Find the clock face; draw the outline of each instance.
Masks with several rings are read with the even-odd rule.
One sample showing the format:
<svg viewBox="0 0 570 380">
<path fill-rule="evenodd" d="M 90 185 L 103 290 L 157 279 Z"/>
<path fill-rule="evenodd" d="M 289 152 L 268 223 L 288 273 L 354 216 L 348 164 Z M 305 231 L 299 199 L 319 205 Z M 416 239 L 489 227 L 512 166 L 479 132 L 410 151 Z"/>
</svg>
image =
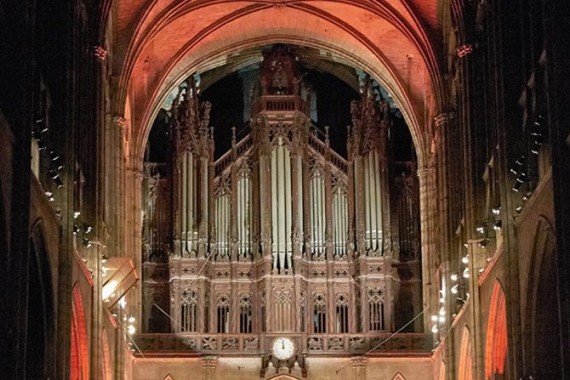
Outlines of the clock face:
<svg viewBox="0 0 570 380">
<path fill-rule="evenodd" d="M 282 337 L 281 338 L 277 338 L 273 341 L 272 348 L 273 356 L 280 360 L 286 360 L 290 358 L 294 355 L 295 351 L 295 344 L 290 338 Z"/>
</svg>

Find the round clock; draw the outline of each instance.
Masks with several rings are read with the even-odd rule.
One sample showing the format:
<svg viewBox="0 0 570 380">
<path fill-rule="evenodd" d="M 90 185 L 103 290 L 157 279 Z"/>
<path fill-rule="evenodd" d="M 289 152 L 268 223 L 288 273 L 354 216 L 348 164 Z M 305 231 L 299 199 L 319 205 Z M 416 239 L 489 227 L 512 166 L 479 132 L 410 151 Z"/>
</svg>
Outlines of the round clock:
<svg viewBox="0 0 570 380">
<path fill-rule="evenodd" d="M 275 339 L 272 344 L 272 348 L 273 356 L 279 360 L 285 360 L 290 359 L 294 355 L 295 351 L 295 345 L 294 341 L 289 338 L 285 337 L 281 337 Z"/>
</svg>

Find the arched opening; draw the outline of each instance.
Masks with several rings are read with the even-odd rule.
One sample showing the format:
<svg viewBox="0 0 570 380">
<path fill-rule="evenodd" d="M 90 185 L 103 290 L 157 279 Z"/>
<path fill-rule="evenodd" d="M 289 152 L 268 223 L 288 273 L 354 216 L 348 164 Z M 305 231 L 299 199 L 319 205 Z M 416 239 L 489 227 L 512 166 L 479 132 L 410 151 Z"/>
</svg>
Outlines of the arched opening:
<svg viewBox="0 0 570 380">
<path fill-rule="evenodd" d="M 342 278 L 350 273 L 349 264 L 355 260 L 353 253 L 367 257 L 378 273 L 392 271 L 383 267 L 382 256 L 390 256 L 399 268 L 394 278 L 366 281 L 364 313 L 350 321 L 349 312 L 357 309 L 357 297 L 343 297 L 341 305 L 325 291 L 316 292 L 318 302 L 308 309 L 291 307 L 300 302 L 297 284 L 273 288 L 273 331 L 296 331 L 303 329 L 304 321 L 313 321 L 311 331 L 316 334 L 385 331 L 393 331 L 414 317 L 421 309 L 420 257 L 419 188 L 416 172 L 418 160 L 410 129 L 390 92 L 362 69 L 330 61 L 325 52 L 307 46 L 275 44 L 234 53 L 235 62 L 248 61 L 251 55 L 260 59 L 244 66 L 232 64 L 189 76 L 181 86 L 167 97 L 153 124 L 146 149 L 142 183 L 143 225 L 142 232 L 143 264 L 147 269 L 143 280 L 144 294 L 174 301 L 163 309 L 171 310 L 183 331 L 203 332 L 205 315 L 197 313 L 207 308 L 201 287 L 219 295 L 224 282 L 236 279 L 253 287 L 252 299 L 258 300 L 262 289 L 256 289 L 254 279 L 262 273 L 251 271 L 251 266 L 271 264 L 263 270 L 272 275 L 292 275 L 306 266 L 314 268 L 315 278 L 338 281 L 338 295 L 351 291 Z M 228 305 L 216 306 L 217 333 L 256 333 L 255 326 L 241 309 Z M 205 268 L 196 264 L 203 258 L 211 263 L 210 274 L 203 276 Z M 333 262 L 341 269 L 328 275 L 324 265 Z M 406 332 L 420 332 L 418 326 L 410 326 Z M 170 271 L 171 279 L 155 276 Z M 195 299 L 195 308 L 188 301 L 189 294 Z M 167 325 L 150 331 L 165 331 Z M 200 85 L 209 82 L 205 91 Z"/>
<path fill-rule="evenodd" d="M 473 380 L 473 351 L 470 332 L 466 325 L 463 330 L 461 341 L 459 361 L 458 380 Z"/>
<path fill-rule="evenodd" d="M 392 380 L 406 380 L 404 376 L 400 373 L 398 372 L 393 378 Z"/>
<path fill-rule="evenodd" d="M 539 379 L 559 378 L 561 361 L 560 350 L 558 289 L 556 267 L 555 237 L 549 223 L 542 218 L 538 224 L 533 259 L 535 264 L 529 278 L 530 289 L 535 289 L 528 304 L 530 320 L 527 327 L 530 332 L 531 340 L 527 342 L 531 353 L 529 374 Z"/>
<path fill-rule="evenodd" d="M 209 2 L 164 5 L 158 2 L 148 6 L 159 8 L 145 13 L 139 22 L 129 46 L 123 52 L 125 61 L 119 85 L 120 92 L 115 109 L 117 115 L 132 109 L 133 120 L 129 120 L 127 131 L 130 153 L 125 153 L 129 169 L 127 191 L 135 195 L 126 199 L 127 221 L 135 225 L 133 237 L 142 229 L 143 241 L 127 241 L 129 252 L 151 256 L 152 290 L 144 291 L 144 297 L 164 299 L 166 311 L 170 297 L 166 278 L 170 269 L 191 271 L 188 267 L 172 265 L 168 268 L 168 249 L 190 259 L 203 257 L 231 261 L 232 246 L 246 260 L 264 245 L 271 244 L 269 226 L 262 231 L 231 230 L 226 222 L 231 216 L 234 205 L 229 201 L 239 189 L 251 189 L 257 212 L 271 208 L 259 205 L 259 193 L 269 181 L 256 179 L 243 181 L 233 189 L 222 176 L 215 179 L 221 185 L 216 189 L 212 186 L 202 188 L 202 193 L 216 199 L 210 202 L 198 199 L 188 189 L 212 174 L 202 169 L 188 170 L 205 164 L 187 155 L 177 162 L 183 169 L 179 178 L 167 179 L 156 165 L 148 172 L 144 162 L 145 152 L 159 122 L 168 119 L 162 108 L 182 86 L 188 88 L 188 79 L 198 73 L 203 76 L 204 88 L 212 89 L 231 73 L 238 72 L 253 64 L 260 64 L 262 51 L 247 56 L 251 49 L 277 44 L 301 46 L 323 58 L 313 70 L 325 72 L 345 83 L 351 82 L 343 67 L 355 68 L 369 75 L 377 88 L 383 88 L 393 101 L 390 107 L 398 109 L 399 122 L 409 146 L 398 151 L 412 151 L 413 160 L 404 159 L 393 171 L 394 189 L 399 189 L 399 196 L 386 195 L 382 202 L 389 207 L 398 207 L 402 214 L 411 213 L 410 223 L 382 219 L 395 229 L 402 228 L 402 234 L 394 233 L 400 253 L 394 253 L 395 261 L 400 261 L 392 292 L 384 292 L 390 303 L 374 303 L 373 322 L 367 308 L 350 324 L 352 329 L 392 331 L 421 311 L 422 298 L 420 235 L 405 230 L 410 224 L 419 230 L 419 215 L 425 215 L 427 208 L 419 206 L 419 182 L 416 170 L 425 166 L 432 118 L 439 110 L 440 81 L 432 49 L 423 28 L 409 9 L 392 9 L 376 2 L 352 3 L 330 2 L 330 8 L 308 7 L 301 3 L 278 6 L 258 3 L 246 8 L 240 2 L 226 1 L 223 7 Z M 147 194 L 157 202 L 152 206 L 162 213 L 160 217 L 186 224 L 177 231 L 163 223 L 155 223 L 157 235 L 170 241 L 165 245 L 154 238 L 157 248 L 153 248 L 145 239 L 153 235 L 149 227 L 140 225 L 140 204 L 147 205 Z M 313 210 L 317 219 L 329 205 L 321 195 L 330 190 L 321 170 L 312 170 L 311 193 L 298 199 L 319 199 L 323 210 Z M 353 241 L 345 247 L 365 244 L 370 235 L 379 234 L 379 210 L 360 218 L 369 222 L 364 238 L 349 236 Z M 323 253 L 327 248 L 323 241 L 327 231 L 323 227 L 324 219 L 311 226 L 311 248 L 320 246 Z M 370 189 L 382 187 L 379 175 L 363 182 L 362 196 L 357 202 L 375 203 Z M 285 208 L 283 215 L 288 224 L 277 232 L 286 240 L 301 239 L 288 222 L 299 210 L 292 210 L 290 216 Z M 160 199 L 168 185 L 175 192 L 191 194 L 177 205 L 186 215 L 172 213 L 178 198 Z M 275 148 L 275 157 L 280 157 L 278 173 L 289 173 L 290 149 Z M 362 170 L 369 174 L 383 172 L 376 155 L 363 159 Z M 221 215 L 220 224 L 201 226 L 190 216 L 193 212 L 197 215 Z M 292 260 L 287 261 L 288 252 L 272 264 L 280 271 L 291 273 Z M 342 212 L 345 199 L 342 190 L 334 193 L 333 212 Z M 243 195 L 237 207 L 246 210 L 239 222 L 254 219 L 245 205 L 252 201 Z M 240 233 L 255 235 L 255 248 L 243 247 Z M 230 172 L 244 173 L 252 169 L 247 165 L 232 165 Z M 311 311 L 308 306 L 298 320 L 311 321 Z M 215 317 L 215 301 L 201 309 L 210 311 L 212 321 Z M 263 310 L 259 326 L 265 326 L 271 315 Z M 342 235 L 332 246 L 342 256 Z M 179 305 L 170 305 L 171 316 L 181 316 Z M 328 318 L 323 329 L 333 331 L 334 318 Z M 372 251 L 382 250 L 378 241 L 365 248 Z M 143 200 L 141 198 L 139 169 L 148 177 L 142 180 Z M 165 142 L 173 137 L 173 132 L 163 123 L 165 134 L 170 134 Z M 216 250 L 199 249 L 200 245 L 216 245 Z M 334 298 L 327 302 L 328 311 L 333 312 Z M 169 330 L 165 323 L 152 331 Z M 220 270 L 220 276 L 231 276 L 231 271 Z M 285 249 L 293 249 L 293 242 L 285 241 Z M 239 330 L 238 322 L 233 322 L 230 330 Z M 224 133 L 231 136 L 231 126 L 227 125 Z M 207 302 L 205 294 L 199 294 L 200 302 Z M 145 304 L 146 313 L 157 308 Z M 422 328 L 418 322 L 412 329 L 417 332 Z M 282 176 L 275 174 L 274 182 L 278 183 Z M 137 255 L 135 262 L 147 265 Z M 410 305 L 408 294 L 416 295 Z M 236 272 L 248 277 L 248 270 Z M 280 212 L 275 211 L 273 217 L 279 220 Z M 282 179 L 290 187 L 289 176 Z M 193 177 L 197 181 L 190 183 L 187 179 Z M 284 194 L 288 201 L 292 193 Z M 415 208 L 406 206 L 415 202 Z M 357 310 L 357 305 L 347 310 Z M 343 227 L 337 231 L 349 231 Z"/>
<path fill-rule="evenodd" d="M 89 379 L 89 360 L 88 339 L 86 327 L 84 305 L 79 287 L 75 286 L 72 293 L 72 315 L 71 338 L 70 365 L 70 380 L 85 380 Z"/>
<path fill-rule="evenodd" d="M 37 222 L 32 228 L 29 248 L 28 267 L 28 278 L 27 323 L 26 327 L 28 332 L 26 343 L 26 379 L 44 379 L 53 375 L 54 342 L 53 309 L 51 278 L 47 257 L 48 253 L 45 247 L 43 232 L 41 222 Z"/>
<path fill-rule="evenodd" d="M 508 349 L 507 340 L 507 324 L 505 296 L 500 283 L 495 281 L 491 298 L 490 308 L 487 325 L 485 353 L 485 379 L 500 380 L 507 378 L 506 371 L 507 349 Z"/>
</svg>

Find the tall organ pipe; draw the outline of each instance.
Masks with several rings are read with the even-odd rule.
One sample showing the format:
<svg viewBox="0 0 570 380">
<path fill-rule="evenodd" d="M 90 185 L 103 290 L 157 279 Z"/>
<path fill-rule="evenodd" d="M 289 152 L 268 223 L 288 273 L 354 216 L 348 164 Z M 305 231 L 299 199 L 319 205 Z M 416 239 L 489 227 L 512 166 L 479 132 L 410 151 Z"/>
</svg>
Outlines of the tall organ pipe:
<svg viewBox="0 0 570 380">
<path fill-rule="evenodd" d="M 271 153 L 271 186 L 272 190 L 271 195 L 271 200 L 272 208 L 271 206 L 272 236 L 272 247 L 271 251 L 273 256 L 274 268 L 277 268 L 278 236 L 278 228 L 277 211 L 278 203 L 277 164 L 277 147 Z"/>
<path fill-rule="evenodd" d="M 284 153 L 284 158 L 283 156 L 285 167 L 285 189 L 285 204 L 286 210 L 285 217 L 286 215 L 285 226 L 286 256 L 287 268 L 290 268 L 291 266 L 290 258 L 292 254 L 291 236 L 292 216 L 292 206 L 291 171 L 291 161 L 290 154 L 289 150 L 285 147 L 283 147 Z"/>
<path fill-rule="evenodd" d="M 375 173 L 375 177 L 377 200 L 376 204 L 377 226 L 377 239 L 378 249 L 381 250 L 383 249 L 383 233 L 382 229 L 383 225 L 382 202 L 382 191 L 381 178 L 382 174 L 380 158 L 377 151 L 374 151 L 375 162 L 376 168 Z M 388 207 L 388 205 L 385 206 Z"/>
</svg>

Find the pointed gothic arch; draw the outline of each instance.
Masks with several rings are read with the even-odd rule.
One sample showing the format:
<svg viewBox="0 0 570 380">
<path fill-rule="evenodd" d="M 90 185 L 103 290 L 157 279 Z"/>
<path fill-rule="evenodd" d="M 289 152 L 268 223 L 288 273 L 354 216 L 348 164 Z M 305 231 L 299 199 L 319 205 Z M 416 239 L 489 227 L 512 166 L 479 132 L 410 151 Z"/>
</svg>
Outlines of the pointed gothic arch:
<svg viewBox="0 0 570 380">
<path fill-rule="evenodd" d="M 393 380 L 406 380 L 406 378 L 399 372 L 397 372 L 392 379 Z"/>
<path fill-rule="evenodd" d="M 284 374 L 278 374 L 274 376 L 267 379 L 268 380 L 299 380 L 301 379 L 297 377 L 292 375 Z"/>
<path fill-rule="evenodd" d="M 505 371 L 507 355 L 507 328 L 506 305 L 505 295 L 501 285 L 497 279 L 494 284 L 491 299 L 490 309 L 488 318 L 487 327 L 485 353 L 485 379 L 494 379 L 501 378 L 505 375 Z"/>
<path fill-rule="evenodd" d="M 72 315 L 71 338 L 70 369 L 70 380 L 85 380 L 89 379 L 89 360 L 88 337 L 87 333 L 84 306 L 82 296 L 79 288 L 76 284 L 73 289 L 72 294 Z"/>
<path fill-rule="evenodd" d="M 162 379 L 165 380 L 174 380 L 174 378 L 169 374 L 168 374 Z"/>
<path fill-rule="evenodd" d="M 458 379 L 461 380 L 473 380 L 473 351 L 471 339 L 471 335 L 470 331 L 466 325 L 463 330 L 460 349 Z"/>
<path fill-rule="evenodd" d="M 525 342 L 526 349 L 526 359 L 530 365 L 529 373 L 533 374 L 536 378 L 558 378 L 558 371 L 562 359 L 559 350 L 560 346 L 558 334 L 559 328 L 559 320 L 557 314 L 550 311 L 558 309 L 556 262 L 556 240 L 553 225 L 547 217 L 540 215 L 536 227 L 534 239 L 534 245 L 532 249 L 530 270 L 528 274 L 529 292 L 526 307 L 526 314 L 525 329 L 531 332 Z"/>
</svg>

